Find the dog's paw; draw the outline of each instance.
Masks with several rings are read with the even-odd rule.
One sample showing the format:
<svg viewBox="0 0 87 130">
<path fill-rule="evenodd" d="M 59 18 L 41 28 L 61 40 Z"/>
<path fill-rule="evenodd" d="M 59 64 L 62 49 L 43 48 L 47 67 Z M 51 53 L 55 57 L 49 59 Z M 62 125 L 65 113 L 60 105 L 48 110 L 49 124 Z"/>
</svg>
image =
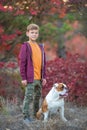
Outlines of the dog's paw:
<svg viewBox="0 0 87 130">
<path fill-rule="evenodd" d="M 65 118 L 61 119 L 65 122 L 69 121 Z"/>
</svg>

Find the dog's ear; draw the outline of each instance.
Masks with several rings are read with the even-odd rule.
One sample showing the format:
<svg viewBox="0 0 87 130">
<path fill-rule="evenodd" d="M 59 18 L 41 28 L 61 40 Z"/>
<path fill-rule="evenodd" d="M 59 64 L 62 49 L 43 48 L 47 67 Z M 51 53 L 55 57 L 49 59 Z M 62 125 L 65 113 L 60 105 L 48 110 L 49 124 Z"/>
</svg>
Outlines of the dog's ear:
<svg viewBox="0 0 87 130">
<path fill-rule="evenodd" d="M 58 87 L 58 83 L 56 83 L 52 85 L 54 86 L 52 87 L 57 88 Z"/>
</svg>

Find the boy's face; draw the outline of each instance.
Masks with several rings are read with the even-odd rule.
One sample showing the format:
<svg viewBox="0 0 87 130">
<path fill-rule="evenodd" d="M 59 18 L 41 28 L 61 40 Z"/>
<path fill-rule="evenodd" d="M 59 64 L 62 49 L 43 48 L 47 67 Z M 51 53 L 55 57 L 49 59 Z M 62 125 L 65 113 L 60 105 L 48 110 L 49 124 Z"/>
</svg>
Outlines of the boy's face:
<svg viewBox="0 0 87 130">
<path fill-rule="evenodd" d="M 36 41 L 39 35 L 39 30 L 31 30 L 27 31 L 26 35 L 28 36 L 30 41 Z"/>
</svg>

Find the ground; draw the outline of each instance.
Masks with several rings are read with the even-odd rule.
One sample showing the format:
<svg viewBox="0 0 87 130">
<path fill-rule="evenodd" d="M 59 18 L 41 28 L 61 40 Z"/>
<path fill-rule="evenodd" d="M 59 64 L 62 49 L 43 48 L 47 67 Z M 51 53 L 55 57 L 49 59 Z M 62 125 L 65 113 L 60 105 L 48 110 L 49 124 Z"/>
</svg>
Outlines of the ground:
<svg viewBox="0 0 87 130">
<path fill-rule="evenodd" d="M 72 104 L 68 102 L 65 102 L 65 117 L 67 118 L 68 122 L 64 123 L 59 117 L 59 113 L 52 115 L 51 115 L 50 119 L 46 122 L 36 120 L 30 124 L 29 123 L 29 127 L 24 124 L 23 124 L 21 108 L 15 107 L 17 108 L 13 107 L 15 108 L 10 108 L 10 109 L 7 113 L 5 109 L 4 112 L 0 112 L 0 130 L 87 130 L 87 107 L 80 107 L 82 106 L 78 107 L 77 105 Z"/>
</svg>

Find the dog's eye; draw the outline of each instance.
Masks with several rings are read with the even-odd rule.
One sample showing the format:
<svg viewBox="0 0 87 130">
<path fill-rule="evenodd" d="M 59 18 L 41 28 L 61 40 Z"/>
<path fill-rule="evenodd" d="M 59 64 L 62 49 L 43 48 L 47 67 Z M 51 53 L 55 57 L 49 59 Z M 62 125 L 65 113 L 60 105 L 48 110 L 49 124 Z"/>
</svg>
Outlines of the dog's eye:
<svg viewBox="0 0 87 130">
<path fill-rule="evenodd" d="M 63 84 L 61 88 L 64 89 L 64 85 Z"/>
</svg>

